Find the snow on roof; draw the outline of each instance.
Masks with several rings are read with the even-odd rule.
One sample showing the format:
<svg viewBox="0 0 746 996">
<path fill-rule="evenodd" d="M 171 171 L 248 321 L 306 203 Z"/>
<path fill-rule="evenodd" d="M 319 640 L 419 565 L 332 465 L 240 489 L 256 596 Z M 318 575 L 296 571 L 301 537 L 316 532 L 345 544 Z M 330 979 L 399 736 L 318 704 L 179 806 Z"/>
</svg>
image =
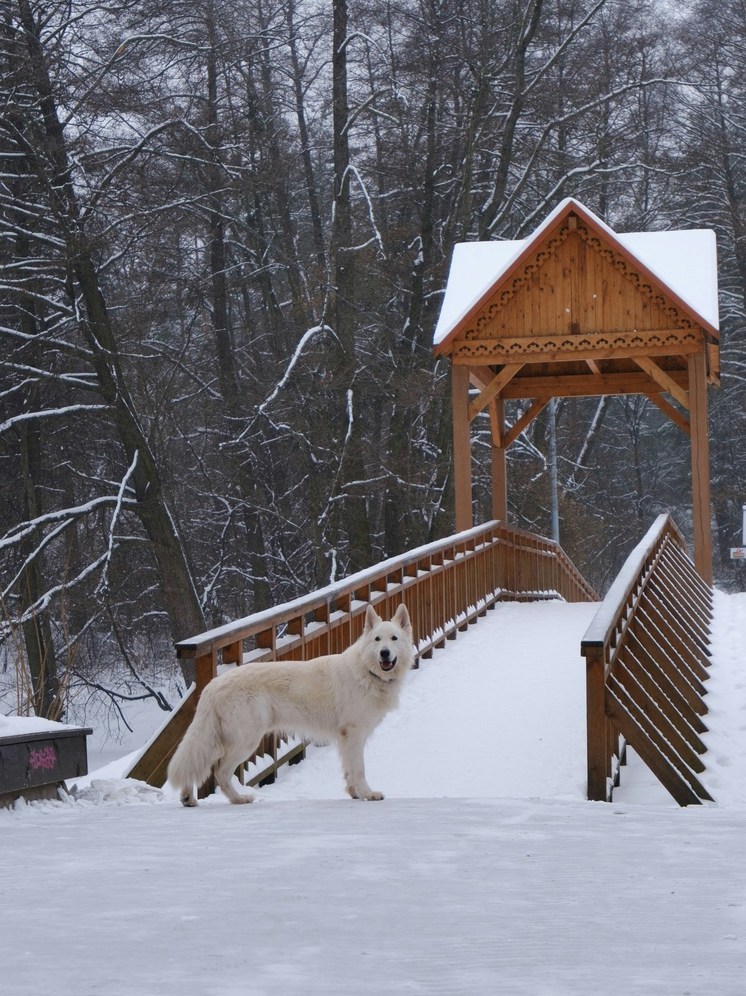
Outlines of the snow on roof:
<svg viewBox="0 0 746 996">
<path fill-rule="evenodd" d="M 529 237 L 519 240 L 459 243 L 455 246 L 442 307 L 433 338 L 434 345 L 441 343 L 468 314 L 530 244 L 538 242 L 541 236 L 570 205 L 575 205 L 615 242 L 620 245 L 706 323 L 715 328 L 719 328 L 716 240 L 714 231 L 701 229 L 631 233 L 621 234 L 615 232 L 591 211 L 569 197 L 562 201 Z"/>
</svg>

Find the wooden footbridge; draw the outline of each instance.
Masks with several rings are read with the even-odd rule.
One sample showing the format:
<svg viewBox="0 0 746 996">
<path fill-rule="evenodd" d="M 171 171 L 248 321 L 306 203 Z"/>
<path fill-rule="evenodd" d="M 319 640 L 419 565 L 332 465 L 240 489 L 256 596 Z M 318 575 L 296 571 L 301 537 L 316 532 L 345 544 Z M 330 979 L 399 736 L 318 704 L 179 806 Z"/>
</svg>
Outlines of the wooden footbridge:
<svg viewBox="0 0 746 996">
<path fill-rule="evenodd" d="M 556 543 L 494 521 L 402 555 L 307 596 L 198 635 L 177 644 L 178 657 L 195 661 L 196 682 L 128 774 L 155 785 L 163 785 L 169 760 L 192 718 L 201 690 L 222 667 L 272 659 L 301 659 L 341 650 L 360 635 L 367 604 L 389 617 L 402 600 L 410 610 L 418 656 L 429 657 L 449 640 L 462 637 L 497 602 L 507 600 L 561 599 L 567 601 L 598 601 L 597 596 Z M 668 516 L 661 516 L 631 555 L 600 607 L 578 650 L 586 658 L 588 799 L 610 801 L 629 744 L 682 806 L 710 799 L 704 784 L 705 687 L 712 592 L 696 573 L 679 532 Z M 255 772 L 250 784 L 270 781 L 280 765 L 301 761 L 305 745 L 269 735 L 252 761 Z"/>
<path fill-rule="evenodd" d="M 707 388 L 719 381 L 717 270 L 714 233 L 701 231 L 618 234 L 576 200 L 562 201 L 529 238 L 513 242 L 469 243 L 456 247 L 441 314 L 434 336 L 434 351 L 451 362 L 456 535 L 407 553 L 305 597 L 178 643 L 178 657 L 194 661 L 196 684 L 129 774 L 162 785 L 169 759 L 191 719 L 201 691 L 222 665 L 249 665 L 255 660 L 304 658 L 339 651 L 360 635 L 367 604 L 389 616 L 402 600 L 409 606 L 419 655 L 427 656 L 476 622 L 497 601 L 508 599 L 599 600 L 557 543 L 507 526 L 507 450 L 553 398 L 638 394 L 646 396 L 691 440 L 693 562 L 673 521 L 662 515 L 630 556 L 579 648 L 587 664 L 588 798 L 610 801 L 626 744 L 630 744 L 682 806 L 710 799 L 704 784 L 705 685 L 712 600 Z M 492 522 L 473 529 L 471 426 L 482 415 L 489 420 L 492 456 Z M 278 765 L 301 759 L 304 747 L 267 739 L 257 781 L 271 778 Z M 524 406 L 511 428 L 505 423 L 506 403 L 519 402 Z"/>
</svg>

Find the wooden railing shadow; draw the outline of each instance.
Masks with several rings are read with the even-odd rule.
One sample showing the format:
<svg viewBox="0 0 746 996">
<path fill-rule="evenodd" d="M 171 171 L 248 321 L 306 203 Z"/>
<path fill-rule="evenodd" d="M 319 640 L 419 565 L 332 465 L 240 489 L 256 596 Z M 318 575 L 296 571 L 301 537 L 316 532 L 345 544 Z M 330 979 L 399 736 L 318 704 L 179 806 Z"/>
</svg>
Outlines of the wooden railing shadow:
<svg viewBox="0 0 746 996">
<path fill-rule="evenodd" d="M 588 799 L 610 802 L 627 746 L 631 746 L 681 806 L 712 800 L 699 777 L 706 770 L 702 758 L 706 748 L 701 736 L 708 730 L 702 718 L 708 711 L 704 699 L 713 598 L 711 588 L 701 580 L 687 554 L 683 538 L 670 517 L 662 514 L 631 554 L 582 640 L 581 651 L 586 660 Z"/>
<path fill-rule="evenodd" d="M 568 601 L 596 601 L 599 597 L 581 576 L 562 549 L 552 541 L 495 521 L 413 550 L 308 595 L 184 640 L 175 646 L 179 658 L 194 659 L 196 681 L 179 706 L 130 769 L 128 776 L 163 786 L 168 763 L 193 716 L 200 693 L 222 666 L 245 665 L 261 660 L 305 659 L 341 651 L 361 635 L 366 607 L 371 603 L 383 617 L 390 617 L 401 602 L 406 602 L 412 622 L 417 657 L 429 657 L 501 600 L 559 598 Z M 270 736 L 251 760 L 250 785 L 271 780 L 279 765 L 301 760 L 306 745 Z"/>
</svg>

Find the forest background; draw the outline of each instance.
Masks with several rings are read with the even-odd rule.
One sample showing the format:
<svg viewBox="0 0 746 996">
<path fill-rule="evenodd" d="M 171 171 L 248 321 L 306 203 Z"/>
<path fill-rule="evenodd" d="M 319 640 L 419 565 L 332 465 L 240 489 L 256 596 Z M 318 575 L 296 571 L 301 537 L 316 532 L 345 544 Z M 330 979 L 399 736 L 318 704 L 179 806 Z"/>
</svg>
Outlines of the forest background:
<svg viewBox="0 0 746 996">
<path fill-rule="evenodd" d="M 740 542 L 741 505 L 746 499 L 746 4 L 732 0 L 671 4 L 658 0 L 50 0 L 0 0 L 0 671 L 12 686 L 17 710 L 62 719 L 70 699 L 103 689 L 118 710 L 130 699 L 151 696 L 168 709 L 160 680 L 174 665 L 173 641 L 297 595 L 453 531 L 449 365 L 432 357 L 431 344 L 453 246 L 458 241 L 525 237 L 566 196 L 575 196 L 619 232 L 710 227 L 718 234 L 723 386 L 709 395 L 716 583 L 732 591 L 744 588 L 744 569 L 729 560 L 729 547 Z M 511 523 L 547 535 L 555 476 L 563 547 L 601 593 L 659 511 L 669 510 L 686 533 L 690 517 L 688 439 L 643 396 L 561 401 L 533 423 L 509 450 Z M 477 420 L 475 435 L 475 522 L 489 519 L 489 427 Z"/>
</svg>

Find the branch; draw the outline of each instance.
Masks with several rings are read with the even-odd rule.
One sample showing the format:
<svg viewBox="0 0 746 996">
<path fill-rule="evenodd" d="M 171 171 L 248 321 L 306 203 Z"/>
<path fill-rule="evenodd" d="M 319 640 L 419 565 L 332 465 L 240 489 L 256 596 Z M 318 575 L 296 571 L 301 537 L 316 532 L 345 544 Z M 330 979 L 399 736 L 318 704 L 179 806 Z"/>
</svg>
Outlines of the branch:
<svg viewBox="0 0 746 996">
<path fill-rule="evenodd" d="M 4 433 L 10 429 L 22 423 L 41 418 L 62 416 L 73 412 L 90 411 L 108 411 L 110 406 L 104 405 L 74 405 L 56 409 L 46 409 L 41 411 L 24 413 L 13 417 L 0 424 L 0 434 Z"/>
<path fill-rule="evenodd" d="M 139 450 L 136 450 L 131 463 L 125 475 L 120 483 L 109 527 L 109 534 L 106 557 L 100 581 L 96 588 L 97 594 L 105 591 L 108 587 L 108 570 L 114 547 L 114 529 L 119 516 L 123 501 L 124 493 L 129 479 L 133 473 L 137 464 L 139 454 Z"/>
<path fill-rule="evenodd" d="M 271 394 L 258 406 L 257 411 L 263 414 L 267 407 L 277 396 L 287 383 L 307 343 L 318 334 L 324 332 L 334 333 L 330 326 L 324 324 L 310 328 L 306 331 L 301 338 L 289 363 L 281 380 L 277 383 Z M 247 430 L 239 436 L 239 440 L 243 438 Z"/>
</svg>

